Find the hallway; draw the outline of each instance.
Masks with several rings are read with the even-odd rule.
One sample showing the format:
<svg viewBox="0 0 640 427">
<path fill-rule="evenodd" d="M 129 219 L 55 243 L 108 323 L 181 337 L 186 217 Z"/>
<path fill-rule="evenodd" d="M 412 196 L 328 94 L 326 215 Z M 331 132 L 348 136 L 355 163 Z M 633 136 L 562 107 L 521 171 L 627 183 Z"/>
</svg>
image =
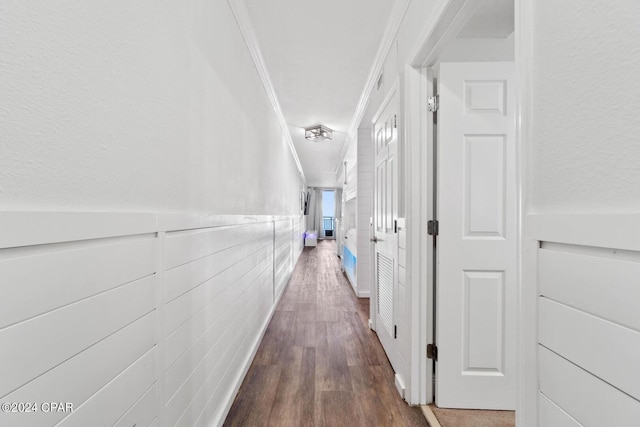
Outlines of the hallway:
<svg viewBox="0 0 640 427">
<path fill-rule="evenodd" d="M 219 427 L 223 425 L 368 426 L 428 425 L 416 405 L 456 409 L 439 411 L 442 427 L 461 427 L 456 414 L 499 410 L 519 427 L 597 426 L 638 427 L 640 416 L 640 110 L 640 0 L 398 0 L 68 1 L 56 2 L 0 1 L 0 427 Z M 336 238 L 309 249 L 303 244 L 311 236 Z"/>
<path fill-rule="evenodd" d="M 277 308 L 258 351 L 225 422 L 225 426 L 255 426 L 262 425 L 285 426 L 344 426 L 349 425 L 384 426 L 423 426 L 427 425 L 419 409 L 410 407 L 400 398 L 395 388 L 392 369 L 375 334 L 368 329 L 369 299 L 357 299 L 339 267 L 339 260 L 335 253 L 335 241 L 319 241 L 317 248 L 305 248 L 297 264 L 287 288 Z"/>
</svg>

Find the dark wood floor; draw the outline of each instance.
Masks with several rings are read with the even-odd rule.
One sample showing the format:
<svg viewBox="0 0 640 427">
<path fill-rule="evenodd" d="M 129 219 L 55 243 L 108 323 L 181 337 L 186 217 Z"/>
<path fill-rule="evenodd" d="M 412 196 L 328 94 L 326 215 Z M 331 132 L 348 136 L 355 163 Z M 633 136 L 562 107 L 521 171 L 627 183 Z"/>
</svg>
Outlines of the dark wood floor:
<svg viewBox="0 0 640 427">
<path fill-rule="evenodd" d="M 225 422 L 226 426 L 428 426 L 419 408 L 408 406 L 399 396 L 395 388 L 393 371 L 374 332 L 368 329 L 369 299 L 357 299 L 340 269 L 334 241 L 320 241 L 317 248 L 305 248 L 262 342 Z"/>
</svg>

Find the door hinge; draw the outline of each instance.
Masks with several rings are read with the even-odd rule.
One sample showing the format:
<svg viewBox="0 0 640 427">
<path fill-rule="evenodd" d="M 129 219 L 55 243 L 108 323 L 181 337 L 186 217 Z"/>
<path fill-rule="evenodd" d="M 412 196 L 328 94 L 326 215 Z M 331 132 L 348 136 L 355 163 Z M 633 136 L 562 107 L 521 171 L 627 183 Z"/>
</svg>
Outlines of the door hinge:
<svg viewBox="0 0 640 427">
<path fill-rule="evenodd" d="M 398 221 L 396 220 L 394 220 L 394 233 L 398 233 Z"/>
<path fill-rule="evenodd" d="M 395 129 L 397 129 L 397 115 L 394 114 L 393 123 L 394 130 Z"/>
<path fill-rule="evenodd" d="M 427 358 L 432 359 L 436 362 L 438 357 L 438 352 L 437 347 L 435 344 L 428 344 L 427 347 L 426 352 Z"/>
<path fill-rule="evenodd" d="M 397 339 L 397 325 L 394 325 L 394 339 Z"/>
<path fill-rule="evenodd" d="M 435 95 L 428 98 L 428 111 L 431 112 L 437 112 L 439 107 L 439 95 Z"/>
<path fill-rule="evenodd" d="M 439 235 L 439 222 L 436 220 L 429 220 L 427 226 L 428 224 L 428 235 L 435 236 Z"/>
</svg>

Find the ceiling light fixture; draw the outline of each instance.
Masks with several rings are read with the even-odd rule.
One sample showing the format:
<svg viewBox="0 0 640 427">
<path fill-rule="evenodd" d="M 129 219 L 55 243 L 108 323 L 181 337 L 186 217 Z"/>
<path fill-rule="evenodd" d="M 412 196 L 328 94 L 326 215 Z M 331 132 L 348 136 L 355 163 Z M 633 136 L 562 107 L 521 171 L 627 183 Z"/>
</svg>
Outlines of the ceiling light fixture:
<svg viewBox="0 0 640 427">
<path fill-rule="evenodd" d="M 321 125 L 317 125 L 309 128 L 305 128 L 305 138 L 311 141 L 318 142 L 316 141 L 332 140 L 332 130 L 326 127 Z"/>
</svg>

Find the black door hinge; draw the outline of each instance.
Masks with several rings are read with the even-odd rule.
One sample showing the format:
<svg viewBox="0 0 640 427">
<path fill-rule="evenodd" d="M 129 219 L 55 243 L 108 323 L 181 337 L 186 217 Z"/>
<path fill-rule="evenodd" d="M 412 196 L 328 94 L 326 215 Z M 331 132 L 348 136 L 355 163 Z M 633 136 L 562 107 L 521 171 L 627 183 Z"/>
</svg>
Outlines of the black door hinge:
<svg viewBox="0 0 640 427">
<path fill-rule="evenodd" d="M 438 353 L 437 346 L 434 344 L 428 344 L 427 347 L 427 358 L 432 359 L 435 361 L 437 361 L 438 357 Z"/>
<path fill-rule="evenodd" d="M 436 220 L 429 220 L 428 223 L 428 234 L 432 236 L 437 236 L 439 233 L 439 222 Z"/>
<path fill-rule="evenodd" d="M 394 339 L 397 339 L 397 325 L 394 325 Z"/>
<path fill-rule="evenodd" d="M 397 220 L 394 220 L 394 233 L 398 233 L 398 224 Z"/>
</svg>

